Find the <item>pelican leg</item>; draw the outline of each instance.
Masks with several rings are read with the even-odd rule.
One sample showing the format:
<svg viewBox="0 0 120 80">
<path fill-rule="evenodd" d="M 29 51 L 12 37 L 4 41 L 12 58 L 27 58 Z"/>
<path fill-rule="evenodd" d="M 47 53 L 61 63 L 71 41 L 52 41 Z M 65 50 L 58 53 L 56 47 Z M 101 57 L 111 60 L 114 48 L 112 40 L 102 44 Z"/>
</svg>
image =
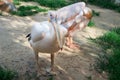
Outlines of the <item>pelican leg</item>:
<svg viewBox="0 0 120 80">
<path fill-rule="evenodd" d="M 56 75 L 56 73 L 54 71 L 54 55 L 55 57 L 54 53 L 51 53 L 51 70 L 50 74 L 52 75 Z"/>
<path fill-rule="evenodd" d="M 68 46 L 70 46 L 70 32 L 68 32 L 66 36 L 66 44 L 65 42 L 66 46 L 70 47 Z"/>
<path fill-rule="evenodd" d="M 69 46 L 70 44 L 69 37 L 66 37 L 66 46 L 70 47 Z"/>
<path fill-rule="evenodd" d="M 72 42 L 72 37 L 69 35 L 71 34 L 69 34 L 66 39 L 66 46 L 68 46 L 70 48 L 71 45 L 73 41 Z"/>
<path fill-rule="evenodd" d="M 44 75 L 44 72 L 42 70 L 38 61 L 39 57 L 38 56 L 38 52 L 35 52 L 35 57 L 37 65 L 38 76 L 37 74 L 38 78 L 40 75 Z"/>
<path fill-rule="evenodd" d="M 35 52 L 35 57 L 38 69 L 39 71 L 40 67 L 38 60 L 38 52 Z"/>
<path fill-rule="evenodd" d="M 73 41 L 72 37 L 70 35 L 69 37 L 69 47 L 72 45 Z"/>
<path fill-rule="evenodd" d="M 66 43 L 66 47 L 67 46 L 72 49 L 79 49 L 79 45 L 77 45 L 77 44 L 73 42 L 72 36 L 69 35 L 66 39 L 67 39 Z"/>
<path fill-rule="evenodd" d="M 69 37 L 70 41 L 69 46 L 69 48 L 74 49 L 79 49 L 80 47 L 78 44 L 74 43 L 72 37 Z"/>
<path fill-rule="evenodd" d="M 54 53 L 51 53 L 51 71 L 54 71 Z"/>
</svg>

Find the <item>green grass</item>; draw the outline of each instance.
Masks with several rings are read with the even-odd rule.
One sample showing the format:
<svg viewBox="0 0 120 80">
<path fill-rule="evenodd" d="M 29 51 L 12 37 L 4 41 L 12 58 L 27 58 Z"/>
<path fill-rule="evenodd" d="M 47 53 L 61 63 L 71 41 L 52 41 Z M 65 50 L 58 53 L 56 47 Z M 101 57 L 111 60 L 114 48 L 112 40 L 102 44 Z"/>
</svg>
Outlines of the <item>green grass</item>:
<svg viewBox="0 0 120 80">
<path fill-rule="evenodd" d="M 100 12 L 96 12 L 95 10 L 92 10 L 92 16 L 100 16 Z"/>
<path fill-rule="evenodd" d="M 49 76 L 51 77 L 47 80 L 55 80 L 54 76 Z"/>
<path fill-rule="evenodd" d="M 64 6 L 68 4 L 67 3 L 65 0 L 37 0 L 37 1 L 40 5 L 52 8 L 59 8 Z"/>
<path fill-rule="evenodd" d="M 76 0 L 76 2 L 83 1 L 90 4 L 95 5 L 100 7 L 114 10 L 118 12 L 120 12 L 120 5 L 117 5 L 113 2 L 116 0 Z M 74 1 L 75 0 L 73 0 L 73 1 Z"/>
<path fill-rule="evenodd" d="M 20 0 L 23 1 L 27 2 L 31 1 L 39 3 L 41 6 L 45 6 L 53 9 L 59 8 L 67 5 L 73 3 L 73 1 L 59 0 Z"/>
<path fill-rule="evenodd" d="M 120 12 L 120 6 L 113 3 L 115 2 L 112 0 L 88 0 L 88 3 L 96 5 L 101 7 L 110 9 L 115 10 L 119 12 Z"/>
<path fill-rule="evenodd" d="M 100 44 L 101 44 L 102 48 L 103 46 L 105 50 L 110 49 L 116 48 L 120 48 L 120 36 L 117 32 L 112 30 L 112 31 L 107 32 L 107 33 L 100 37 L 96 39 L 96 42 Z"/>
<path fill-rule="evenodd" d="M 40 4 L 42 6 L 50 7 L 50 8 L 54 9 L 66 6 L 67 5 L 72 4 L 76 2 L 80 2 L 80 0 L 25 0 L 20 0 L 23 1 L 27 2 L 31 1 L 36 2 Z M 115 10 L 119 12 L 120 12 L 120 8 L 119 5 L 114 4 L 113 0 L 81 0 L 82 1 L 86 2 L 87 3 L 93 4 L 101 7 Z M 15 0 L 16 2 L 18 1 L 16 0 Z"/>
<path fill-rule="evenodd" d="M 16 73 L 10 70 L 2 68 L 1 66 L 0 69 L 0 80 L 13 80 L 14 76 L 15 78 Z"/>
<path fill-rule="evenodd" d="M 20 1 L 18 0 L 13 0 L 13 3 L 16 5 L 20 5 Z"/>
<path fill-rule="evenodd" d="M 2 12 L 0 12 L 0 16 L 2 16 Z"/>
<path fill-rule="evenodd" d="M 95 10 L 92 10 L 92 16 L 94 17 L 95 16 L 99 17 L 100 16 L 100 12 L 96 12 Z M 91 27 L 95 26 L 95 22 L 91 19 L 88 24 L 89 27 Z"/>
<path fill-rule="evenodd" d="M 90 20 L 88 24 L 88 27 L 92 27 L 96 25 L 95 24 L 94 21 Z"/>
<path fill-rule="evenodd" d="M 97 57 L 96 64 L 95 68 L 100 72 L 105 71 L 108 73 L 109 80 L 120 80 L 120 28 L 115 28 L 110 31 L 106 33 L 102 36 L 92 40 L 94 41 L 94 42 L 98 44 L 103 48 L 104 52 L 101 56 L 100 54 L 98 59 Z"/>
<path fill-rule="evenodd" d="M 39 12 L 46 12 L 48 10 L 46 9 L 40 8 L 36 6 L 20 6 L 17 10 L 16 12 L 11 12 L 11 14 L 21 16 L 30 16 L 35 14 Z"/>
</svg>

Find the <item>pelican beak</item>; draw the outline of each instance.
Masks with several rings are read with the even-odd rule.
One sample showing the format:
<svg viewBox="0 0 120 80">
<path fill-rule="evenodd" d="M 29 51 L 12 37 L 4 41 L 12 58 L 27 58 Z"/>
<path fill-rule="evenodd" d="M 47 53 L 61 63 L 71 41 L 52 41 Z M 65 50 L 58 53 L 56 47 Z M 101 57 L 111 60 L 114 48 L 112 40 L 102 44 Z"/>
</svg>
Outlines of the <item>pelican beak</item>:
<svg viewBox="0 0 120 80">
<path fill-rule="evenodd" d="M 63 42 L 62 37 L 60 31 L 60 26 L 56 23 L 54 23 L 55 31 L 57 39 L 58 44 L 61 50 L 63 49 Z"/>
<path fill-rule="evenodd" d="M 63 49 L 64 48 L 61 48 L 61 52 Z"/>
</svg>

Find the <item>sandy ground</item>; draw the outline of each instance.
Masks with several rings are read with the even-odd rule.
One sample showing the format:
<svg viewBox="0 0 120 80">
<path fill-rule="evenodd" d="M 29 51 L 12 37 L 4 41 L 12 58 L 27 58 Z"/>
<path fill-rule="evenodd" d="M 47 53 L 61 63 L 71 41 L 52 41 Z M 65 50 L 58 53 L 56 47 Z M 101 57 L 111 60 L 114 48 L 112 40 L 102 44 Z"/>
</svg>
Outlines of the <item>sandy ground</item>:
<svg viewBox="0 0 120 80">
<path fill-rule="evenodd" d="M 93 43 L 87 39 L 91 37 L 94 38 L 99 36 L 106 32 L 108 30 L 116 26 L 116 27 L 120 25 L 120 14 L 111 10 L 105 9 L 100 8 L 95 6 L 88 6 L 98 12 L 100 12 L 100 17 L 94 17 L 93 19 L 94 23 L 95 21 L 96 27 L 88 27 L 86 28 L 82 31 L 77 33 L 74 37 L 74 41 L 78 43 L 80 45 L 80 49 L 78 50 L 73 50 L 66 47 L 65 46 L 63 51 L 56 54 L 55 63 L 55 68 L 57 75 L 55 76 L 46 76 L 36 77 L 37 71 L 34 54 L 29 44 L 29 43 L 25 37 L 29 32 L 31 27 L 31 24 L 35 21 L 42 21 L 47 20 L 47 16 L 43 14 L 40 14 L 40 13 L 30 17 L 7 16 L 0 16 L 0 66 L 1 66 L 14 70 L 18 72 L 18 75 L 15 80 L 52 80 L 51 77 L 54 80 L 107 80 L 106 78 L 106 74 L 103 74 L 101 75 L 94 70 L 92 65 L 94 64 L 95 59 L 98 55 L 98 54 L 102 53 L 101 49 Z M 41 67 L 45 68 L 49 68 L 50 64 L 50 55 L 48 54 L 44 54 L 40 53 L 39 57 L 40 55 L 39 61 L 42 65 Z"/>
</svg>

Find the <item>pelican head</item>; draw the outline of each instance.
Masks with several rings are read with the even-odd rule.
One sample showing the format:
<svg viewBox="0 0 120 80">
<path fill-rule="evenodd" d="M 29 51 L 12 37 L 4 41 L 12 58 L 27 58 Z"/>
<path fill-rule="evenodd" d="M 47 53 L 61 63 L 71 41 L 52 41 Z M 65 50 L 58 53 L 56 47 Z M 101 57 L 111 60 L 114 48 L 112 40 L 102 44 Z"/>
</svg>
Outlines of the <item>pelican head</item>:
<svg viewBox="0 0 120 80">
<path fill-rule="evenodd" d="M 90 20 L 92 17 L 92 10 L 90 8 L 86 7 L 83 9 L 83 16 L 84 16 L 88 19 Z"/>
<path fill-rule="evenodd" d="M 63 38 L 61 31 L 61 29 L 59 28 L 61 28 L 59 24 L 58 23 L 57 16 L 55 12 L 56 11 L 52 11 L 48 12 L 48 15 L 50 19 L 49 21 L 51 22 L 54 27 L 55 32 L 58 44 L 60 49 L 62 50 L 63 46 L 63 40 L 62 36 Z"/>
<path fill-rule="evenodd" d="M 90 8 L 86 7 L 80 11 L 79 15 L 76 16 L 75 20 L 77 23 L 82 22 L 84 23 L 84 25 L 88 24 L 89 22 L 92 18 L 92 10 Z"/>
<path fill-rule="evenodd" d="M 52 10 L 48 12 L 48 21 L 51 21 L 49 22 L 54 21 L 56 21 L 53 19 L 55 19 L 57 15 L 56 16 L 56 11 L 54 11 Z"/>
</svg>

